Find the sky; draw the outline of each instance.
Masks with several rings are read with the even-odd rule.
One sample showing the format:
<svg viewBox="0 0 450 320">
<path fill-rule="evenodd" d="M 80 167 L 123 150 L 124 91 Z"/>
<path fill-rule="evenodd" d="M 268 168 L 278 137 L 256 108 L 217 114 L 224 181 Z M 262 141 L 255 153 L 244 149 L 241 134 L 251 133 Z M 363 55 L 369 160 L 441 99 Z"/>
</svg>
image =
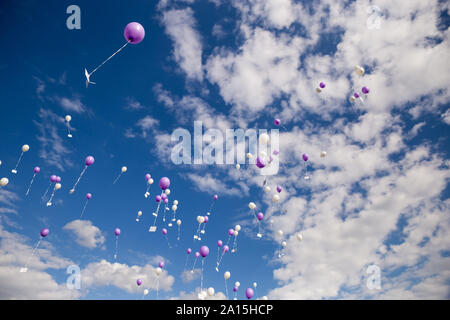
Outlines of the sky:
<svg viewBox="0 0 450 320">
<path fill-rule="evenodd" d="M 0 189 L 0 299 L 197 299 L 200 288 L 215 288 L 215 294 L 206 299 L 222 299 L 233 298 L 232 288 L 237 280 L 241 284 L 235 297 L 245 299 L 245 289 L 257 284 L 253 299 L 406 299 L 450 299 L 450 170 L 450 91 L 449 4 L 444 1 L 335 1 L 253 0 L 61 1 L 3 1 L 0 5 L 0 29 L 4 45 L 0 53 L 0 178 L 7 177 L 10 183 Z M 226 129 L 279 129 L 278 149 L 279 171 L 264 178 L 254 164 L 246 163 L 238 170 L 234 164 L 174 164 L 170 155 L 177 142 L 170 139 L 175 129 L 184 129 L 194 135 L 194 121 L 202 121 L 203 128 L 225 133 Z M 180 241 L 175 226 L 169 227 L 158 217 L 157 232 L 149 233 L 161 177 L 170 177 L 169 205 L 178 200 L 177 218 L 182 220 Z M 96 85 L 85 86 L 84 68 L 91 71 L 124 44 L 123 28 L 134 20 L 144 27 L 146 35 L 140 44 L 129 44 L 91 76 Z M 227 230 L 240 224 L 236 253 L 225 253 L 219 272 L 215 270 L 218 240 L 228 241 Z M 60 176 L 62 188 L 56 191 L 52 207 L 42 200 L 52 174 Z M 80 29 L 68 29 L 66 7 L 76 4 L 81 10 Z M 198 226 L 197 215 L 205 216 L 214 201 L 202 241 L 192 240 Z M 67 286 L 68 270 L 74 266 L 80 269 L 81 288 Z M 258 228 L 248 206 L 251 201 L 264 216 L 261 222 L 262 238 L 255 237 Z M 84 159 L 91 154 L 96 162 L 88 168 L 73 194 L 68 193 L 84 167 Z M 366 85 L 371 91 L 362 101 L 349 102 L 349 97 Z M 193 253 L 206 244 L 211 253 L 194 265 Z M 49 228 L 50 233 L 32 254 L 42 228 Z M 31 146 L 21 161 L 16 174 L 12 174 L 24 144 Z M 148 199 L 144 197 L 147 172 L 154 178 Z M 27 197 L 26 192 L 36 166 L 41 167 Z M 71 115 L 70 127 L 73 137 L 68 139 L 64 116 Z M 81 220 L 80 215 L 88 192 L 93 193 Z M 271 200 L 278 184 L 282 187 L 277 204 Z M 165 263 L 162 274 L 157 278 L 155 271 L 160 261 Z M 366 69 L 362 77 L 353 72 L 356 64 Z M 278 256 L 281 241 L 287 241 L 283 256 Z M 327 84 L 320 94 L 315 91 L 320 82 Z M 129 169 L 113 185 L 123 166 Z M 120 228 L 117 244 L 117 260 L 114 228 Z M 18 272 L 29 260 L 27 273 Z M 231 279 L 224 281 L 224 271 L 231 272 Z M 282 120 L 279 128 L 272 123 L 275 118 Z M 306 163 L 301 159 L 304 152 L 310 156 Z M 140 288 L 135 284 L 138 277 L 144 281 Z M 135 221 L 140 209 L 143 213 L 140 222 Z M 167 239 L 159 230 L 168 228 Z M 262 187 L 265 178 L 270 191 Z M 158 295 L 154 290 L 158 278 Z"/>
</svg>

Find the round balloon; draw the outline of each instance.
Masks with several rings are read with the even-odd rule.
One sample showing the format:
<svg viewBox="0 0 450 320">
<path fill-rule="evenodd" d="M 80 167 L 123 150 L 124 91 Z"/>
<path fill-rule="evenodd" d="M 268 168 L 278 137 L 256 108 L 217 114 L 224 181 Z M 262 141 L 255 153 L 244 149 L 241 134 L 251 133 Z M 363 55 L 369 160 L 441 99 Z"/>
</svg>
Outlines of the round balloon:
<svg viewBox="0 0 450 320">
<path fill-rule="evenodd" d="M 247 298 L 250 299 L 252 298 L 254 294 L 253 289 L 249 288 L 247 288 L 245 293 Z"/>
<path fill-rule="evenodd" d="M 207 256 L 209 253 L 209 248 L 206 246 L 202 246 L 200 249 L 200 253 L 203 258 Z"/>
<path fill-rule="evenodd" d="M 126 40 L 127 41 L 133 44 L 137 44 L 141 42 L 144 39 L 145 35 L 145 31 L 142 25 L 137 22 L 132 22 L 127 24 L 124 30 L 124 36 Z"/>
<path fill-rule="evenodd" d="M 89 156 L 85 158 L 85 165 L 88 166 L 92 165 L 95 161 L 94 157 L 93 156 Z"/>
<path fill-rule="evenodd" d="M 161 189 L 163 190 L 167 189 L 170 185 L 170 181 L 169 178 L 165 177 L 164 177 L 160 179 L 159 184 Z"/>
<path fill-rule="evenodd" d="M 43 228 L 40 232 L 41 237 L 43 237 L 43 238 L 47 236 L 49 233 L 49 229 L 47 228 Z"/>
<path fill-rule="evenodd" d="M 142 283 L 142 280 L 141 279 L 137 279 L 137 281 L 136 282 L 139 287 Z"/>
<path fill-rule="evenodd" d="M 117 236 L 120 235 L 121 231 L 119 228 L 117 228 L 114 230 L 114 234 Z"/>
<path fill-rule="evenodd" d="M 34 173 L 39 173 L 40 171 L 40 167 L 36 166 L 34 169 Z"/>
</svg>

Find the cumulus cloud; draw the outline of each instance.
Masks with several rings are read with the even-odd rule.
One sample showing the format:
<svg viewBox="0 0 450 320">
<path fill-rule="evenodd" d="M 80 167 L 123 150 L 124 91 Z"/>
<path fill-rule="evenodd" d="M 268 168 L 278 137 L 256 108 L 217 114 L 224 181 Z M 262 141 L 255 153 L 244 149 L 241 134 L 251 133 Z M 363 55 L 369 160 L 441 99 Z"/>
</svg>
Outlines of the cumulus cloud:
<svg viewBox="0 0 450 320">
<path fill-rule="evenodd" d="M 176 9 L 162 12 L 162 22 L 164 25 L 166 34 L 171 38 L 174 44 L 173 54 L 175 60 L 186 75 L 190 79 L 202 80 L 203 76 L 202 59 L 202 46 L 200 36 L 196 29 L 196 21 L 194 17 L 193 9 L 187 8 L 178 10 Z"/>
<path fill-rule="evenodd" d="M 70 231 L 75 235 L 77 243 L 81 246 L 86 247 L 90 249 L 94 249 L 98 246 L 100 246 L 105 242 L 105 238 L 102 234 L 101 230 L 97 227 L 93 225 L 91 221 L 85 220 L 75 220 L 66 224 L 62 229 Z"/>
</svg>

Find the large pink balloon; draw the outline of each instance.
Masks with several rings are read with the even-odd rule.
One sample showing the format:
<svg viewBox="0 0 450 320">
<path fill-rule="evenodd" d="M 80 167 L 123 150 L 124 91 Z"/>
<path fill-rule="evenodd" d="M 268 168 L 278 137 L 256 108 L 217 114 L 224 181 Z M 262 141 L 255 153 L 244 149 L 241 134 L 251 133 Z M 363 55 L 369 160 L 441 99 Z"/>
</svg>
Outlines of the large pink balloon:
<svg viewBox="0 0 450 320">
<path fill-rule="evenodd" d="M 160 187 L 162 190 L 166 190 L 170 186 L 170 182 L 169 178 L 165 177 L 164 177 L 160 179 L 159 183 Z"/>
<path fill-rule="evenodd" d="M 203 258 L 207 256 L 209 253 L 209 248 L 206 246 L 202 246 L 200 249 L 200 253 Z"/>
<path fill-rule="evenodd" d="M 88 166 L 92 165 L 95 161 L 94 157 L 93 156 L 89 156 L 85 158 L 85 162 L 86 166 Z"/>
<path fill-rule="evenodd" d="M 137 22 L 132 22 L 128 24 L 127 25 L 124 30 L 124 36 L 126 40 L 133 44 L 137 44 L 141 42 L 144 39 L 145 35 L 145 31 L 142 25 Z"/>
</svg>

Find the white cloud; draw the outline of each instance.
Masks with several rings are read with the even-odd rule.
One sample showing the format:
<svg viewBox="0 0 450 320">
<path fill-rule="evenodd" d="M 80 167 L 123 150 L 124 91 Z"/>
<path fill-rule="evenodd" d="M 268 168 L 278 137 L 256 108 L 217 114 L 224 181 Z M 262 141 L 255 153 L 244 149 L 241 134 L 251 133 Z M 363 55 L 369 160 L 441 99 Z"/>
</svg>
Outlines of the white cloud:
<svg viewBox="0 0 450 320">
<path fill-rule="evenodd" d="M 63 228 L 63 230 L 67 230 L 73 232 L 76 237 L 76 242 L 81 246 L 86 247 L 90 249 L 94 249 L 98 246 L 100 246 L 105 242 L 105 238 L 102 234 L 99 228 L 93 225 L 91 221 L 85 220 L 75 220 L 66 224 Z"/>
<path fill-rule="evenodd" d="M 61 117 L 49 110 L 41 108 L 39 111 L 39 115 L 40 121 L 33 121 L 39 130 L 39 134 L 37 138 L 41 145 L 39 152 L 40 158 L 46 161 L 49 165 L 54 166 L 63 172 L 66 166 L 70 167 L 74 165 L 68 156 L 73 152 L 66 146 L 58 131 L 63 129 L 58 128 L 58 125 L 64 125 L 64 118 Z"/>
<path fill-rule="evenodd" d="M 69 112 L 82 113 L 86 112 L 86 107 L 81 101 L 79 98 L 75 98 L 71 99 L 64 97 L 57 97 L 56 99 L 64 110 Z"/>
<path fill-rule="evenodd" d="M 193 270 L 186 270 L 181 274 L 181 278 L 183 282 L 184 283 L 188 283 L 200 278 L 201 274 L 201 270 L 199 269 L 195 269 Z"/>
<path fill-rule="evenodd" d="M 196 288 L 193 292 L 189 292 L 181 291 L 178 297 L 173 297 L 169 299 L 171 300 L 199 300 L 198 294 L 201 292 L 200 288 Z M 204 300 L 226 300 L 226 297 L 224 293 L 219 291 L 220 292 L 214 292 L 216 293 L 212 296 L 206 295 Z M 210 287 L 206 287 L 202 289 L 204 290 L 202 291 L 208 291 L 206 290 Z"/>
<path fill-rule="evenodd" d="M 155 271 L 157 269 L 150 265 L 138 266 L 136 265 L 130 266 L 126 264 L 115 263 L 111 263 L 105 260 L 101 260 L 100 262 L 89 263 L 81 272 L 83 288 L 89 288 L 99 286 L 114 286 L 131 293 L 136 293 L 142 290 L 136 285 L 136 281 L 139 277 L 143 282 L 141 287 L 151 289 L 155 289 L 156 282 L 158 278 Z M 159 278 L 159 290 L 170 291 L 174 281 L 174 277 L 168 274 L 169 273 L 164 269 Z"/>
<path fill-rule="evenodd" d="M 202 61 L 202 46 L 200 36 L 196 29 L 196 21 L 192 9 L 187 8 L 185 9 L 164 11 L 162 21 L 164 25 L 166 33 L 174 41 L 174 48 L 173 52 L 174 58 L 189 79 L 202 80 L 203 76 Z"/>
</svg>

